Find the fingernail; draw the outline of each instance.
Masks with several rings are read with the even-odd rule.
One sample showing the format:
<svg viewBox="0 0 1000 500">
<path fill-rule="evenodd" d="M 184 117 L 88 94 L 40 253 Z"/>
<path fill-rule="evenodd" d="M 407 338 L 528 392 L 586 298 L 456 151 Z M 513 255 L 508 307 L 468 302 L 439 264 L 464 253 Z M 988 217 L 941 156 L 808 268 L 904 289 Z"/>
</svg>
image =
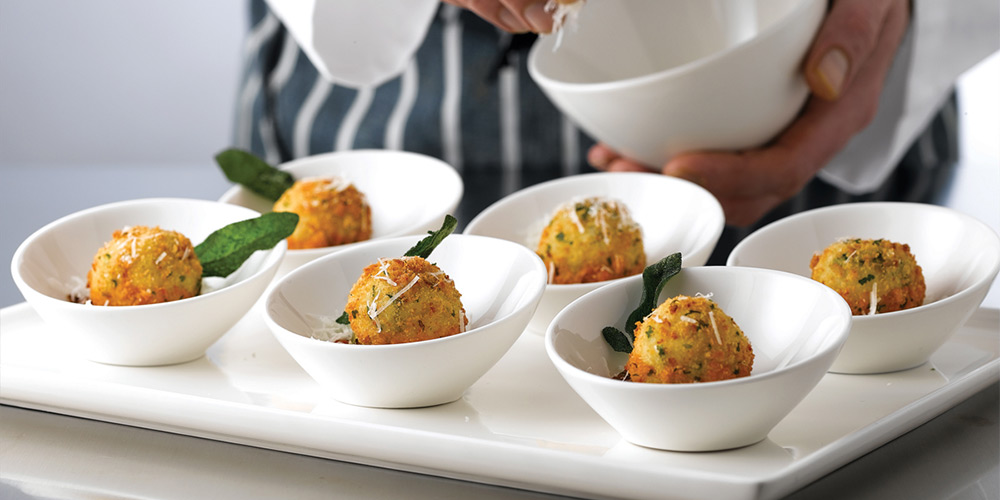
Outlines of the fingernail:
<svg viewBox="0 0 1000 500">
<path fill-rule="evenodd" d="M 821 83 L 824 88 L 821 97 L 829 99 L 835 99 L 840 95 L 850 64 L 849 60 L 846 54 L 840 49 L 835 48 L 827 52 L 822 58 L 817 68 L 817 74 Z"/>
<path fill-rule="evenodd" d="M 612 158 L 612 157 L 606 149 L 595 147 L 588 152 L 588 163 L 593 167 L 597 169 L 606 169 Z"/>
<path fill-rule="evenodd" d="M 528 31 L 528 27 L 524 25 L 522 21 L 515 16 L 511 11 L 506 8 L 501 8 L 498 16 L 501 23 L 502 23 L 511 31 L 515 33 L 522 33 Z"/>
<path fill-rule="evenodd" d="M 552 14 L 545 11 L 543 2 L 535 2 L 528 6 L 523 13 L 525 17 L 531 26 L 532 31 L 539 33 L 549 33 L 552 28 Z"/>
</svg>

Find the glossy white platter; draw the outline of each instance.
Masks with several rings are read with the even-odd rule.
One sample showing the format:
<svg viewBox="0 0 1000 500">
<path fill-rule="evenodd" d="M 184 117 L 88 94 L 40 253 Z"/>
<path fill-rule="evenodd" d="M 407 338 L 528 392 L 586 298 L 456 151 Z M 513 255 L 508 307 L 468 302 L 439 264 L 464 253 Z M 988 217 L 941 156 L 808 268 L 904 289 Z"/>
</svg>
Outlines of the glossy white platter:
<svg viewBox="0 0 1000 500">
<path fill-rule="evenodd" d="M 107 366 L 80 359 L 60 341 L 65 333 L 50 330 L 25 303 L 0 310 L 0 403 L 284 451 L 460 479 L 591 498 L 775 498 L 786 495 L 912 429 L 1000 379 L 999 311 L 983 308 L 924 365 L 907 371 L 880 375 L 826 375 L 813 392 L 759 444 L 740 449 L 708 453 L 678 453 L 645 449 L 625 442 L 565 384 L 545 355 L 541 336 L 526 332 L 499 363 L 454 403 L 422 409 L 388 410 L 349 406 L 329 399 L 283 350 L 261 322 L 259 304 L 199 360 L 179 365 L 149 368 Z"/>
</svg>

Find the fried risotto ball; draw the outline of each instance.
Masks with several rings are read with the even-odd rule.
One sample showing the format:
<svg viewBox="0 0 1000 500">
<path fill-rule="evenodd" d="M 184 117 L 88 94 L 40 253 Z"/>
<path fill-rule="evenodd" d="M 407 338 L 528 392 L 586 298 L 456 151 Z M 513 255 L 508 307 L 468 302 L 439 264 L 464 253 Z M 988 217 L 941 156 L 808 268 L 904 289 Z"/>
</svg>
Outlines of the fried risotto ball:
<svg viewBox="0 0 1000 500">
<path fill-rule="evenodd" d="M 895 311 L 919 306 L 924 302 L 926 288 L 922 270 L 907 245 L 883 239 L 847 239 L 833 243 L 821 252 L 813 255 L 810 263 L 811 277 L 838 292 L 848 303 L 854 315 L 865 315 Z"/>
<path fill-rule="evenodd" d="M 114 232 L 111 239 L 96 253 L 87 277 L 87 285 L 90 291 L 90 302 L 95 305 L 121 306 L 151 304 L 171 301 L 197 296 L 201 287 L 202 266 L 189 239 L 180 233 L 155 227 L 135 226 Z"/>
<path fill-rule="evenodd" d="M 371 237 L 371 211 L 364 195 L 343 178 L 336 177 L 303 179 L 295 182 L 292 187 L 285 191 L 272 208 L 276 212 L 293 212 L 299 215 L 300 219 L 293 234 L 287 238 L 289 249 L 303 249 L 327 247 L 366 240 Z"/>
<path fill-rule="evenodd" d="M 658 383 L 684 383 L 718 381 L 749 376 L 753 367 L 754 354 L 748 339 L 732 319 L 707 297 L 691 297 L 682 295 L 666 300 L 638 324 L 634 332 L 635 340 L 626 367 L 631 381 Z"/>
<path fill-rule="evenodd" d="M 542 232 L 536 252 L 543 260 L 549 272 L 549 283 L 558 284 L 586 283 L 608 280 L 641 273 L 645 267 L 646 260 L 641 229 L 632 219 L 625 205 L 618 201 L 596 197 L 566 203 L 558 209 Z"/>
<path fill-rule="evenodd" d="M 362 344 L 394 344 L 428 340 L 453 335 L 465 331 L 468 320 L 458 292 L 452 280 L 437 266 L 420 257 L 404 257 L 391 259 L 381 259 L 365 268 L 361 276 L 352 287 L 345 309 L 357 343 Z"/>
</svg>

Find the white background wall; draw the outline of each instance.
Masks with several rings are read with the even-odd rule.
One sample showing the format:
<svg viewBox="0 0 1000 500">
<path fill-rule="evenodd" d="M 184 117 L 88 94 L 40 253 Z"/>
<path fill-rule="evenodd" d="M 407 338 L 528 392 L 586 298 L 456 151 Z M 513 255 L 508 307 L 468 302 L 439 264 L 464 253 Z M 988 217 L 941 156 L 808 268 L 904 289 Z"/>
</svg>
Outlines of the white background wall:
<svg viewBox="0 0 1000 500">
<path fill-rule="evenodd" d="M 213 154 L 230 143 L 236 89 L 241 63 L 241 43 L 247 24 L 244 0 L 0 0 L 0 169 L 27 168 L 48 164 L 129 164 L 144 168 L 167 164 L 210 161 Z"/>
</svg>

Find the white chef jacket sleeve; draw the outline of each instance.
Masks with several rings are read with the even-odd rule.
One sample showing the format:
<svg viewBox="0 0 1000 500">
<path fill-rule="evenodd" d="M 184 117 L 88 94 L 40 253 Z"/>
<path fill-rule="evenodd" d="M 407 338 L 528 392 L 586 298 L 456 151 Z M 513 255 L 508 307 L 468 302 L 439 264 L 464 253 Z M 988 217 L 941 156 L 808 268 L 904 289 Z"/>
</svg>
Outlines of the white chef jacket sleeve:
<svg viewBox="0 0 1000 500">
<path fill-rule="evenodd" d="M 285 26 L 321 75 L 332 83 L 356 88 L 380 85 L 401 73 L 423 40 L 439 4 L 439 0 L 266 0 L 270 8 Z"/>
<path fill-rule="evenodd" d="M 890 174 L 916 137 L 921 133 L 950 94 L 958 77 L 977 63 L 1000 48 L 1000 3 L 995 0 L 963 0 L 959 2 L 943 2 L 939 0 L 914 0 L 911 25 L 885 83 L 876 116 L 870 125 L 850 141 L 845 148 L 818 174 L 821 179 L 851 194 L 865 194 L 876 190 Z"/>
</svg>

